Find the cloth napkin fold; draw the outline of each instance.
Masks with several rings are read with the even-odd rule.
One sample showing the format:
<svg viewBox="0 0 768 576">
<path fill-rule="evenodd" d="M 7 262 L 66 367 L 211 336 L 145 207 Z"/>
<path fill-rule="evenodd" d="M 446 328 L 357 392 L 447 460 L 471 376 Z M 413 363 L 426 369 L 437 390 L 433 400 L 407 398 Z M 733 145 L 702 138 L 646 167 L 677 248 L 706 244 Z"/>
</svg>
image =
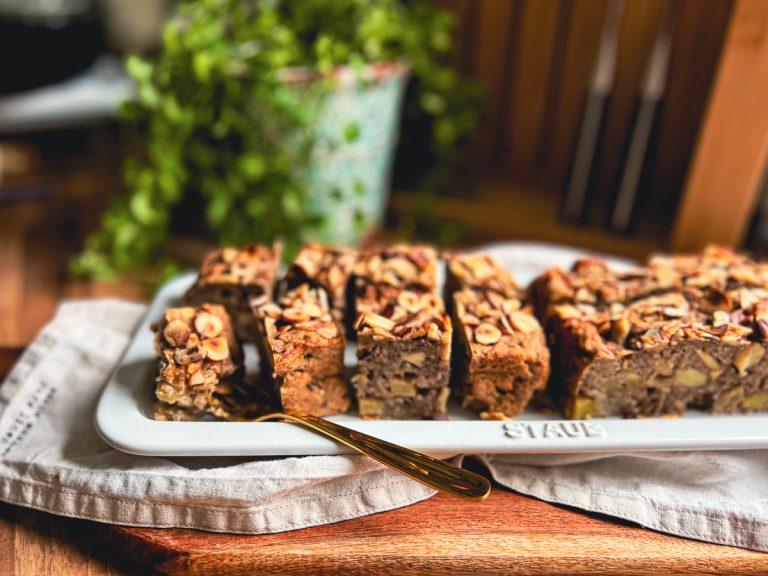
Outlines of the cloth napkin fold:
<svg viewBox="0 0 768 576">
<path fill-rule="evenodd" d="M 66 302 L 27 350 L 0 389 L 0 500 L 57 514 L 125 525 L 194 528 L 220 532 L 271 533 L 325 524 L 404 506 L 429 498 L 435 492 L 362 456 L 331 456 L 292 458 L 155 458 L 130 455 L 112 449 L 99 438 L 93 423 L 95 406 L 107 378 L 116 365 L 146 307 L 114 300 Z M 497 482 L 516 491 L 549 501 L 630 520 L 660 531 L 706 541 L 768 551 L 768 451 L 737 452 L 642 453 L 627 455 L 479 455 Z"/>
</svg>

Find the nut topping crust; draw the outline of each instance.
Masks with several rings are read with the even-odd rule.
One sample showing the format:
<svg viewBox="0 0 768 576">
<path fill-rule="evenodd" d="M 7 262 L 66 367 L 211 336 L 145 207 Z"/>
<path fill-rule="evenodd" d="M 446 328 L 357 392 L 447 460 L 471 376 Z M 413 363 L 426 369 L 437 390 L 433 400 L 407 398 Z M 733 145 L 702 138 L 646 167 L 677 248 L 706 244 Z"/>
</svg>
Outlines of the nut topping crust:
<svg viewBox="0 0 768 576">
<path fill-rule="evenodd" d="M 218 386 L 241 370 L 242 358 L 239 346 L 234 336 L 229 316 L 223 306 L 209 304 L 196 308 L 192 307 L 174 308 L 166 310 L 162 319 L 153 326 L 155 333 L 155 348 L 160 364 L 156 384 L 156 396 L 160 402 L 193 413 L 210 412 L 218 415 L 219 406 L 213 396 Z"/>
<path fill-rule="evenodd" d="M 454 345 L 458 358 L 455 377 L 458 382 L 464 405 L 484 414 L 505 417 L 514 417 L 524 409 L 536 389 L 543 388 L 549 375 L 549 351 L 546 345 L 543 330 L 524 300 L 524 295 L 511 276 L 493 259 L 482 254 L 466 256 L 456 254 L 448 256 L 447 298 L 451 300 L 452 315 L 457 328 Z"/>
</svg>

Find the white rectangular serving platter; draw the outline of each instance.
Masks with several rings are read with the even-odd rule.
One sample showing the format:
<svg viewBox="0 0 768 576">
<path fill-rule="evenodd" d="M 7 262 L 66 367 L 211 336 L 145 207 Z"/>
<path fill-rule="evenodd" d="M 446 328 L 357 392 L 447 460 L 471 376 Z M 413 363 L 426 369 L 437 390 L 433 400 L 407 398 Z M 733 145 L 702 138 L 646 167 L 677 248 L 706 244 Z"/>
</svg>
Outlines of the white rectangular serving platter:
<svg viewBox="0 0 768 576">
<path fill-rule="evenodd" d="M 680 419 L 599 419 L 572 421 L 552 419 L 552 415 L 527 410 L 514 421 L 483 421 L 455 404 L 449 407 L 450 421 L 366 421 L 352 414 L 336 416 L 329 419 L 359 431 L 436 456 L 447 456 L 457 454 L 603 452 L 621 452 L 651 450 L 704 450 L 768 448 L 768 414 L 714 416 L 692 410 Z M 153 382 L 156 365 L 150 324 L 160 318 L 165 307 L 179 305 L 182 294 L 194 280 L 194 273 L 186 273 L 165 284 L 158 292 L 119 365 L 104 389 L 96 413 L 96 427 L 104 440 L 117 449 L 133 454 L 157 456 L 203 456 L 226 455 L 267 456 L 284 455 L 330 455 L 350 453 L 351 449 L 296 425 L 281 422 L 251 423 L 210 421 L 188 422 L 155 421 L 151 418 Z M 584 252 L 556 246 L 532 243 L 505 243 L 482 248 L 495 256 L 524 285 L 550 266 L 567 267 Z M 348 345 L 346 362 L 353 366 L 355 359 L 354 346 Z M 609 259 L 616 268 L 630 266 L 628 261 Z M 255 351 L 248 349 L 249 364 L 253 364 Z"/>
</svg>

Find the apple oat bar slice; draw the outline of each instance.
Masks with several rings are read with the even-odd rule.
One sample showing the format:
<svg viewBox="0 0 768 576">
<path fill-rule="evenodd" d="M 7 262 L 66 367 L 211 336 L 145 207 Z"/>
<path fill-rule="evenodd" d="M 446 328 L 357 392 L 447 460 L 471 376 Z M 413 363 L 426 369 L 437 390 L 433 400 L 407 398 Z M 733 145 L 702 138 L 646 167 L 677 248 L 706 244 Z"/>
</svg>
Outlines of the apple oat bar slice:
<svg viewBox="0 0 768 576">
<path fill-rule="evenodd" d="M 553 394 L 562 404 L 566 417 L 621 416 L 627 417 L 680 415 L 689 407 L 703 408 L 716 413 L 768 410 L 768 359 L 765 338 L 760 332 L 760 323 L 765 321 L 765 300 L 746 313 L 740 310 L 706 312 L 691 304 L 683 294 L 674 292 L 646 297 L 625 306 L 617 304 L 608 309 L 599 309 L 583 304 L 564 304 L 553 307 L 547 324 L 560 362 L 556 367 L 557 377 L 553 379 Z"/>
<path fill-rule="evenodd" d="M 265 357 L 264 369 L 270 376 L 284 410 L 290 413 L 304 413 L 320 416 L 346 412 L 350 404 L 348 385 L 343 376 L 345 340 L 343 330 L 331 313 L 326 292 L 321 288 L 314 288 L 307 284 L 302 284 L 284 296 L 279 305 L 269 304 L 261 306 L 257 314 L 263 324 L 263 342 L 260 348 Z"/>
<path fill-rule="evenodd" d="M 549 376 L 549 354 L 543 330 L 523 299 L 525 295 L 509 273 L 502 269 L 496 260 L 485 254 L 451 255 L 447 257 L 446 299 L 451 303 L 452 317 L 455 328 L 453 346 L 454 368 L 454 381 L 464 406 L 479 411 L 484 418 L 503 418 L 516 416 L 525 408 L 535 391 L 544 387 Z"/>
<path fill-rule="evenodd" d="M 360 413 L 363 418 L 404 419 L 441 418 L 445 416 L 449 390 L 450 361 L 452 325 L 440 297 L 430 292 L 422 293 L 398 289 L 389 286 L 369 287 L 365 294 L 366 300 L 358 300 L 357 340 L 358 370 L 352 381 L 355 387 Z"/>
<path fill-rule="evenodd" d="M 222 305 L 204 304 L 199 307 L 170 308 L 165 311 L 161 320 L 153 325 L 155 333 L 155 351 L 159 361 L 159 370 L 156 379 L 155 396 L 166 408 L 167 413 L 185 412 L 191 414 L 213 413 L 218 416 L 223 415 L 213 397 L 219 387 L 225 385 L 227 379 L 238 376 L 242 371 L 242 357 L 239 345 L 234 335 L 229 316 Z"/>
</svg>

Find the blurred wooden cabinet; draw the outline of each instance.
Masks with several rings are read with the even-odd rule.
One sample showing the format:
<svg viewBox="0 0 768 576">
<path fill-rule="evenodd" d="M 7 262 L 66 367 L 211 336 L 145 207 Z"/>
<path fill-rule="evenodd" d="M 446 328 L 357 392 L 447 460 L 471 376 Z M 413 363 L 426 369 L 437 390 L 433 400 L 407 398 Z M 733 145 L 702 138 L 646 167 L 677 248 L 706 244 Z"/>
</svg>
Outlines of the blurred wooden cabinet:
<svg viewBox="0 0 768 576">
<path fill-rule="evenodd" d="M 765 191 L 768 161 L 768 2 L 761 0 L 737 0 L 716 78 L 691 165 L 673 233 L 672 244 L 675 249 L 685 250 L 697 247 L 704 235 L 709 240 L 738 245 L 742 243 L 760 197 Z"/>
<path fill-rule="evenodd" d="M 768 41 L 765 34 L 768 3 L 761 0 L 682 0 L 678 1 L 665 95 L 644 174 L 636 224 L 630 236 L 608 234 L 605 224 L 621 172 L 639 86 L 665 6 L 665 0 L 627 0 L 620 25 L 615 77 L 597 154 L 592 201 L 585 228 L 564 225 L 559 217 L 559 208 L 576 142 L 588 84 L 609 0 L 452 0 L 445 3 L 457 13 L 460 67 L 476 75 L 488 88 L 488 106 L 483 123 L 472 146 L 468 169 L 474 204 L 495 203 L 493 211 L 464 205 L 459 198 L 448 198 L 438 207 L 446 218 L 455 217 L 488 231 L 490 237 L 507 236 L 566 242 L 638 256 L 652 249 L 693 248 L 708 240 L 740 244 L 750 220 L 765 167 L 768 103 Z"/>
</svg>

